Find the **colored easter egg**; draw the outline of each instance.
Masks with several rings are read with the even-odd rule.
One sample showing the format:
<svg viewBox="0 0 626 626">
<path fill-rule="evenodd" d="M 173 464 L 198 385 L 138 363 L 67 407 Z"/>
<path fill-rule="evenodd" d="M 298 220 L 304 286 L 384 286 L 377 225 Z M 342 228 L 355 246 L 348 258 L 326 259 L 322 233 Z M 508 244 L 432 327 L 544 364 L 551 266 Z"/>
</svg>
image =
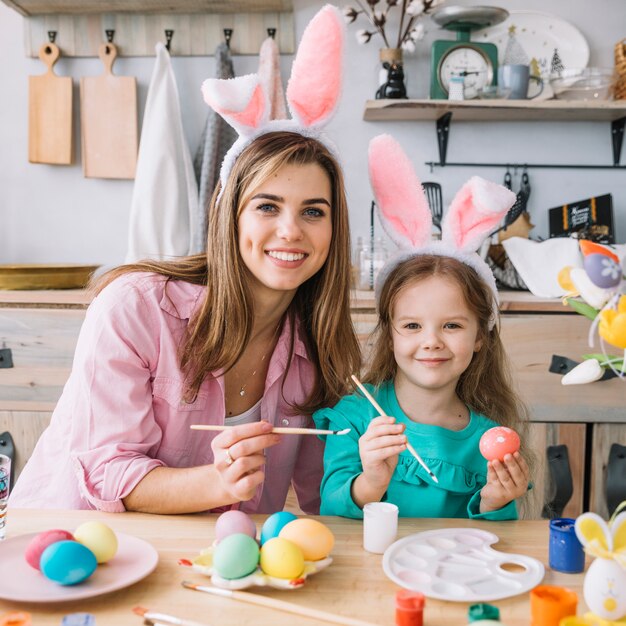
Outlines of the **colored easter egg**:
<svg viewBox="0 0 626 626">
<path fill-rule="evenodd" d="M 253 520 L 244 512 L 237 510 L 231 510 L 225 512 L 218 517 L 215 524 L 215 529 L 216 541 L 219 542 L 226 537 L 233 534 L 242 533 L 247 535 L 254 539 L 256 538 L 256 526 Z"/>
<path fill-rule="evenodd" d="M 33 537 L 26 547 L 25 552 L 25 558 L 29 565 L 35 569 L 40 570 L 40 559 L 43 552 L 48 546 L 59 541 L 68 540 L 74 540 L 73 535 L 69 531 L 58 529 L 54 529 L 39 533 Z"/>
<path fill-rule="evenodd" d="M 586 272 L 593 284 L 603 289 L 609 289 L 618 285 L 621 279 L 622 272 L 619 263 L 610 257 L 603 254 L 590 254 L 584 258 L 583 265 Z"/>
<path fill-rule="evenodd" d="M 520 440 L 518 434 L 513 430 L 507 427 L 499 426 L 487 430 L 482 436 L 479 443 L 479 448 L 482 455 L 489 461 L 497 459 L 503 461 L 506 454 L 512 454 L 520 449 Z"/>
<path fill-rule="evenodd" d="M 75 540 L 87 547 L 95 554 L 98 563 L 105 563 L 115 556 L 118 546 L 117 538 L 113 530 L 105 524 L 97 521 L 90 521 L 82 524 L 77 527 L 74 533 Z"/>
<path fill-rule="evenodd" d="M 593 254 L 600 254 L 608 257 L 613 259 L 614 261 L 619 262 L 619 257 L 611 249 L 606 246 L 584 239 L 579 241 L 580 250 L 584 257 Z"/>
<path fill-rule="evenodd" d="M 260 552 L 260 563 L 262 571 L 267 574 L 274 577 L 284 579 L 292 579 L 300 577 L 304 569 L 304 556 L 302 551 L 298 545 L 288 540 L 281 537 L 275 537 L 267 540 L 263 545 Z"/>
<path fill-rule="evenodd" d="M 299 546 L 303 553 L 305 560 L 314 561 L 326 558 L 330 553 L 334 544 L 334 537 L 331 531 L 325 525 L 318 521 L 311 519 L 297 519 L 285 525 L 279 533 L 279 537 L 289 540 Z"/>
<path fill-rule="evenodd" d="M 73 585 L 81 582 L 90 576 L 95 570 L 97 566 L 96 557 L 92 551 L 82 544 L 75 541 L 64 540 L 51 544 L 43 551 L 40 561 L 41 572 L 49 579 L 63 586 Z"/>
<path fill-rule="evenodd" d="M 572 282 L 570 273 L 572 268 L 571 266 L 564 266 L 558 273 L 557 277 L 557 281 L 560 287 L 566 292 L 571 292 L 575 291 L 575 287 Z"/>
<path fill-rule="evenodd" d="M 240 533 L 236 533 L 223 538 L 217 545 L 213 553 L 213 567 L 217 574 L 225 579 L 237 579 L 248 575 L 255 571 L 258 565 L 259 559 L 259 546 L 255 539 L 246 534 Z"/>
<path fill-rule="evenodd" d="M 297 519 L 297 516 L 290 512 L 284 511 L 280 511 L 269 516 L 264 523 L 261 530 L 260 540 L 262 545 L 268 540 L 278 536 L 283 527 L 287 524 Z"/>
</svg>

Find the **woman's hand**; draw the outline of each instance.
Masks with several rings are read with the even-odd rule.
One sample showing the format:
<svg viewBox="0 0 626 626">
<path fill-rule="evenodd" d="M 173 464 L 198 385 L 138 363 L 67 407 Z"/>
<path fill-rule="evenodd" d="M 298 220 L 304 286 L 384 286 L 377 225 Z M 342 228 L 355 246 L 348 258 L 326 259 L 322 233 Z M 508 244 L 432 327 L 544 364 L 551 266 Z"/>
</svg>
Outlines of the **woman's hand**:
<svg viewBox="0 0 626 626">
<path fill-rule="evenodd" d="M 214 457 L 214 466 L 220 479 L 221 486 L 231 503 L 250 500 L 254 495 L 257 488 L 264 480 L 264 474 L 263 467 L 265 463 L 264 450 L 280 442 L 280 435 L 272 433 L 273 426 L 267 422 L 262 421 L 231 427 L 222 432 L 212 440 L 211 445 Z"/>
<path fill-rule="evenodd" d="M 371 421 L 366 431 L 359 440 L 359 453 L 363 471 L 352 484 L 352 497 L 356 504 L 361 507 L 368 502 L 379 501 L 387 489 L 398 462 L 398 456 L 406 447 L 406 437 L 403 433 L 405 425 L 397 424 L 394 417 L 380 416 Z"/>
<path fill-rule="evenodd" d="M 496 460 L 488 462 L 487 484 L 481 491 L 480 513 L 483 513 L 500 509 L 511 501 L 524 495 L 528 489 L 529 469 L 525 461 L 518 451 L 513 454 L 506 454 L 503 462 Z"/>
</svg>

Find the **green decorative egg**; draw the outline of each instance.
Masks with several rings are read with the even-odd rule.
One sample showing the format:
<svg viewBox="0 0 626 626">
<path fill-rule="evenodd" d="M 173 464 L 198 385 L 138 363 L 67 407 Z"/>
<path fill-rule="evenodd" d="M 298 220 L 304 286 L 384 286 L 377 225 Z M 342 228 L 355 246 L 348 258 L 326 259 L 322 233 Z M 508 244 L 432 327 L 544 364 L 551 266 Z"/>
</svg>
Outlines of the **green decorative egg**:
<svg viewBox="0 0 626 626">
<path fill-rule="evenodd" d="M 216 547 L 213 554 L 213 567 L 216 573 L 221 577 L 225 579 L 237 579 L 248 575 L 255 571 L 259 562 L 259 547 L 256 541 L 248 535 L 241 533 L 236 533 L 223 538 Z"/>
</svg>

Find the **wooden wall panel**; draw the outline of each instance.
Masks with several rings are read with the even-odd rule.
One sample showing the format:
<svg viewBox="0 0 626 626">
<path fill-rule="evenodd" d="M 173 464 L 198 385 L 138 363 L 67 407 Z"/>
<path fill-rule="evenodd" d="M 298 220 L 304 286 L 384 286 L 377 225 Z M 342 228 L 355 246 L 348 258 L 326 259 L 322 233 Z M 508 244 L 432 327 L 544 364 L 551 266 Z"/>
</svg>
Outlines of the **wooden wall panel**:
<svg viewBox="0 0 626 626">
<path fill-rule="evenodd" d="M 593 447 L 591 461 L 590 506 L 590 510 L 597 513 L 605 520 L 608 516 L 608 510 L 606 500 L 606 471 L 611 445 L 617 443 L 626 447 L 626 423 L 613 423 L 611 424 L 595 424 L 593 431 Z M 626 475 L 623 480 L 626 486 Z"/>
</svg>

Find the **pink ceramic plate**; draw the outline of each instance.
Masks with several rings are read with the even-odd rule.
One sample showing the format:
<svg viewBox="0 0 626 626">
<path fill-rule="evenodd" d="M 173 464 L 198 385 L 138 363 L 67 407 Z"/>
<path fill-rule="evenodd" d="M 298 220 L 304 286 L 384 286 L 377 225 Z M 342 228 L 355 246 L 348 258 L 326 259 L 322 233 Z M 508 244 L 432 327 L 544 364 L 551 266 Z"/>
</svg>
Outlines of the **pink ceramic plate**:
<svg viewBox="0 0 626 626">
<path fill-rule="evenodd" d="M 98 566 L 93 575 L 85 581 L 73 586 L 61 586 L 47 579 L 39 572 L 28 565 L 24 557 L 25 548 L 35 533 L 22 535 L 0 542 L 0 599 L 16 602 L 51 603 L 70 601 L 99 596 L 131 585 L 147 576 L 155 569 L 158 561 L 158 553 L 152 545 L 141 539 L 122 533 L 116 533 L 119 546 L 117 555 L 107 563 Z"/>
</svg>

